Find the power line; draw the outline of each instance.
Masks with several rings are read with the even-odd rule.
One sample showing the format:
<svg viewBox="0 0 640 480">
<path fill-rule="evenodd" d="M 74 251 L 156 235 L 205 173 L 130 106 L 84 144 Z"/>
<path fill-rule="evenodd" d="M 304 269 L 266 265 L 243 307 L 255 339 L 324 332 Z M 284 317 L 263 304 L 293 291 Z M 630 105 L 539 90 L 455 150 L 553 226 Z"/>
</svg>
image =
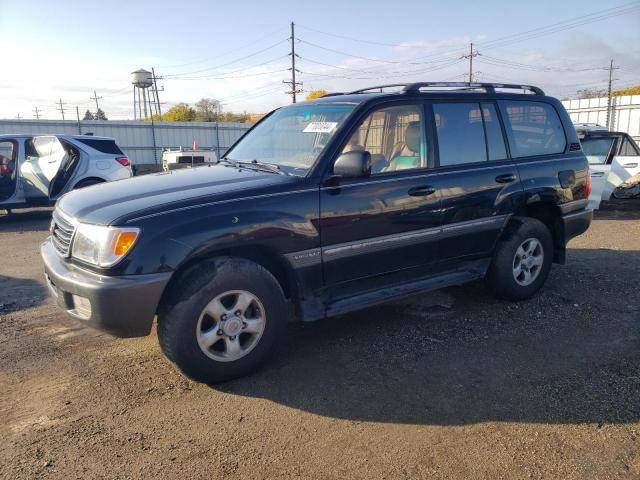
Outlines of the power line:
<svg viewBox="0 0 640 480">
<path fill-rule="evenodd" d="M 186 63 L 174 65 L 161 65 L 160 68 L 178 68 L 206 62 L 214 59 L 223 57 L 241 50 L 250 46 L 254 45 L 258 43 L 262 40 L 282 31 L 284 27 L 280 27 L 275 30 L 271 32 L 257 38 L 253 41 L 249 43 L 225 52 L 221 54 L 213 56 L 198 60 L 193 61 Z"/>
<path fill-rule="evenodd" d="M 174 78 L 196 74 L 218 69 L 257 55 L 264 52 L 276 47 L 277 46 L 290 40 L 286 38 L 268 46 L 262 49 L 252 53 L 228 62 L 215 66 L 188 72 L 184 72 L 173 74 L 164 75 L 167 78 Z"/>
</svg>

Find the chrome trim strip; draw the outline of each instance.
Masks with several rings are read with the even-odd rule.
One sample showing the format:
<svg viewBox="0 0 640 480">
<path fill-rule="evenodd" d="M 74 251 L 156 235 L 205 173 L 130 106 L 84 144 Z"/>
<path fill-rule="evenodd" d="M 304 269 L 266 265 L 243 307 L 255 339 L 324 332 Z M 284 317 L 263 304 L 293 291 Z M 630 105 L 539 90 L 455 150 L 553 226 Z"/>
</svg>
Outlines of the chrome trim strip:
<svg viewBox="0 0 640 480">
<path fill-rule="evenodd" d="M 461 234 L 468 230 L 476 231 L 494 228 L 500 229 L 511 215 L 497 215 L 497 216 L 465 221 L 439 227 L 433 227 L 425 229 L 371 238 L 327 246 L 322 248 L 322 257 L 325 262 L 360 254 L 368 254 L 392 248 L 420 243 L 428 238 L 440 239 Z"/>
</svg>

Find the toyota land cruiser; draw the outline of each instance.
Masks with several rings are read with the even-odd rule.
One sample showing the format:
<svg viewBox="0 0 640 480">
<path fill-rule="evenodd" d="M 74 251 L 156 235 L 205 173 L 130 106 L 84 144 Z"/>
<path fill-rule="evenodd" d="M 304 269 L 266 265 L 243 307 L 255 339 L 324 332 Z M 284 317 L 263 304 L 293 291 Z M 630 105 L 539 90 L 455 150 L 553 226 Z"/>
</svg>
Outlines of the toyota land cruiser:
<svg viewBox="0 0 640 480">
<path fill-rule="evenodd" d="M 261 365 L 281 340 L 288 318 L 310 321 L 353 311 L 416 293 L 482 279 L 498 297 L 515 301 L 531 298 L 543 286 L 553 262 L 564 263 L 567 241 L 588 229 L 593 213 L 587 207 L 590 188 L 589 167 L 570 119 L 561 104 L 535 87 L 523 85 L 426 82 L 378 87 L 336 94 L 274 110 L 254 126 L 214 166 L 167 172 L 70 192 L 58 201 L 51 226 L 51 235 L 41 246 L 47 282 L 60 307 L 72 317 L 120 337 L 149 335 L 155 316 L 160 345 L 167 357 L 187 376 L 210 384 L 244 375 Z"/>
</svg>

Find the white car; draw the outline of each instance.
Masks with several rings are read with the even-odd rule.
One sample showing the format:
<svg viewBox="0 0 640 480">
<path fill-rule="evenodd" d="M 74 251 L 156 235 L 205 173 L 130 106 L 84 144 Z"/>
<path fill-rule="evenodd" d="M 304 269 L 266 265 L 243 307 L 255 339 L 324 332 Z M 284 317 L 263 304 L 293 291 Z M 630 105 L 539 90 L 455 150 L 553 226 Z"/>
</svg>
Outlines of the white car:
<svg viewBox="0 0 640 480">
<path fill-rule="evenodd" d="M 116 144 L 113 138 L 84 135 L 37 135 L 20 134 L 16 135 L 0 135 L 0 209 L 9 209 L 51 205 L 63 194 L 73 189 L 81 188 L 100 183 L 129 178 L 133 176 L 130 160 Z"/>
<path fill-rule="evenodd" d="M 610 132 L 602 128 L 595 128 L 583 129 L 577 128 L 582 147 L 590 165 L 591 183 L 591 193 L 589 197 L 589 208 L 598 209 L 601 202 L 609 200 L 617 187 L 634 176 L 640 174 L 640 149 L 628 134 L 620 132 Z"/>
</svg>

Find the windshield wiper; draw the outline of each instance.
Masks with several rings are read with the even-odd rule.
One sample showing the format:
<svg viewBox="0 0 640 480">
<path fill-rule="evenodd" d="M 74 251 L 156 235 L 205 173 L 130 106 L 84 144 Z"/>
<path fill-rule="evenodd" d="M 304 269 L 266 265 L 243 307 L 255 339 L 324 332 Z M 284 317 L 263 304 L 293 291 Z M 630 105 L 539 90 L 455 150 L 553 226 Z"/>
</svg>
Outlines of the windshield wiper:
<svg viewBox="0 0 640 480">
<path fill-rule="evenodd" d="M 246 168 L 254 168 L 262 171 L 266 171 L 282 175 L 289 175 L 281 169 L 278 165 L 266 162 L 258 161 L 260 160 L 255 159 L 251 161 L 242 161 L 223 158 L 222 160 L 226 161 L 234 165 L 242 166 Z"/>
</svg>

